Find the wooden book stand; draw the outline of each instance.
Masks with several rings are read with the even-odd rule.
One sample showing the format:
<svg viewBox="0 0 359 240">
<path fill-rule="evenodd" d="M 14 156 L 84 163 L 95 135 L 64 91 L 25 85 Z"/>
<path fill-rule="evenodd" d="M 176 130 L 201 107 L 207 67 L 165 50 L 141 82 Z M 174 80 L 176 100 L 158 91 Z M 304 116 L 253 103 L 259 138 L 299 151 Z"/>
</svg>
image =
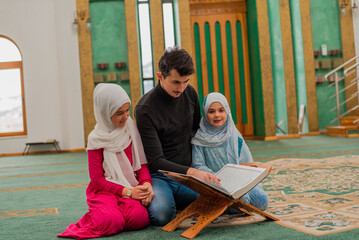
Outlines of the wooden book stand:
<svg viewBox="0 0 359 240">
<path fill-rule="evenodd" d="M 223 213 L 229 206 L 240 210 L 249 215 L 256 213 L 263 216 L 268 220 L 278 221 L 278 219 L 258 209 L 251 205 L 244 202 L 239 199 L 235 200 L 225 195 L 190 177 L 183 176 L 170 172 L 172 173 L 165 173 L 166 176 L 186 186 L 200 194 L 200 196 L 191 204 L 176 216 L 176 218 L 163 227 L 162 230 L 170 232 L 174 231 L 182 221 L 194 215 L 198 215 L 198 222 L 182 233 L 181 236 L 192 239 L 204 228 Z"/>
</svg>

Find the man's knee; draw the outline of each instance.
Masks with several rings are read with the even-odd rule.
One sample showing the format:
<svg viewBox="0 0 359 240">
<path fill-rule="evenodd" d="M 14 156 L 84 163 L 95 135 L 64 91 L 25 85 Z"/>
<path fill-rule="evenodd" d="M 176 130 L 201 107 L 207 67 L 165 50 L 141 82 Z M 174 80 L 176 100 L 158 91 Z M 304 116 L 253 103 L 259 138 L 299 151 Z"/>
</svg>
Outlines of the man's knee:
<svg viewBox="0 0 359 240">
<path fill-rule="evenodd" d="M 148 209 L 149 216 L 151 224 L 158 226 L 163 226 L 165 225 L 172 220 L 173 220 L 176 214 L 176 208 L 174 204 L 171 204 L 167 202 L 168 203 L 161 203 L 163 204 L 155 203 L 151 204 Z"/>
<path fill-rule="evenodd" d="M 176 205 L 172 189 L 170 185 L 171 180 L 161 174 L 152 174 L 153 188 L 155 196 L 148 208 L 148 211 L 151 224 L 158 226 L 162 226 L 167 224 L 169 222 L 175 217 L 176 211 Z"/>
<path fill-rule="evenodd" d="M 154 213 L 156 214 L 151 214 L 150 216 L 150 220 L 151 224 L 155 225 L 156 226 L 163 226 L 170 222 L 170 221 L 174 219 L 175 215 L 175 211 L 158 211 Z"/>
</svg>

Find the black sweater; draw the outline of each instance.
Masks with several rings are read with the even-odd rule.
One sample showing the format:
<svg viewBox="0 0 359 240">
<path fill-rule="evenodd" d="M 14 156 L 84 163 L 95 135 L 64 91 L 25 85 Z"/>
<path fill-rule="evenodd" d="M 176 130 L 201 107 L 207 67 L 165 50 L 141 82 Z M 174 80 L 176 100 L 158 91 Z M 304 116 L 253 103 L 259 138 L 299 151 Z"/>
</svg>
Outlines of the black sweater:
<svg viewBox="0 0 359 240">
<path fill-rule="evenodd" d="M 161 169 L 185 174 L 190 166 L 192 161 L 191 139 L 199 127 L 200 117 L 201 119 L 198 96 L 195 90 L 192 86 L 188 85 L 184 92 L 177 98 L 170 96 L 158 83 L 157 86 L 143 96 L 136 106 L 134 112 L 138 129 L 141 137 L 148 163 L 149 168 L 151 173 L 156 172 Z"/>
</svg>

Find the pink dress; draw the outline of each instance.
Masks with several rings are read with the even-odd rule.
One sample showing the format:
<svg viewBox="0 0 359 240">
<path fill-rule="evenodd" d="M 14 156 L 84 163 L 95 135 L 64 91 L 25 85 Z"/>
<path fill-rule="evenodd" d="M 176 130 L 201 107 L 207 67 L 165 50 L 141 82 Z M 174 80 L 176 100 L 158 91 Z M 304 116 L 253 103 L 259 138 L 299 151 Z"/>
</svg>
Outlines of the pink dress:
<svg viewBox="0 0 359 240">
<path fill-rule="evenodd" d="M 59 237 L 65 237 L 78 239 L 102 237 L 116 234 L 126 230 L 137 230 L 149 225 L 149 219 L 147 210 L 138 200 L 122 197 L 123 186 L 107 181 L 104 176 L 104 171 L 102 166 L 103 160 L 103 149 L 88 150 L 89 174 L 91 180 L 86 191 L 88 207 L 88 212 L 76 223 L 70 224 L 63 233 L 56 235 Z M 146 182 L 152 183 L 149 171 L 146 164 L 142 164 L 140 170 L 134 172 L 140 185 Z M 132 165 L 132 142 L 124 151 Z"/>
</svg>

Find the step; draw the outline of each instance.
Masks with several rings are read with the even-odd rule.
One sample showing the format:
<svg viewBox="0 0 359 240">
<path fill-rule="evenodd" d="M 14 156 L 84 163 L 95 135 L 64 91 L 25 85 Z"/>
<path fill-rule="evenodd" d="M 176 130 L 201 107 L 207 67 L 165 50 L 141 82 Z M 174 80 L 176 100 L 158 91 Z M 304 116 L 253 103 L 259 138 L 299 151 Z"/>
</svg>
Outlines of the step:
<svg viewBox="0 0 359 240">
<path fill-rule="evenodd" d="M 359 116 L 345 116 L 347 117 L 342 117 L 340 118 L 341 124 L 341 125 L 345 126 L 350 125 L 355 125 L 354 122 L 354 121 L 359 120 Z"/>
<path fill-rule="evenodd" d="M 345 137 L 359 137 L 359 126 L 357 125 L 346 125 L 342 126 L 330 126 L 326 127 L 327 131 L 326 133 L 328 136 Z"/>
</svg>

